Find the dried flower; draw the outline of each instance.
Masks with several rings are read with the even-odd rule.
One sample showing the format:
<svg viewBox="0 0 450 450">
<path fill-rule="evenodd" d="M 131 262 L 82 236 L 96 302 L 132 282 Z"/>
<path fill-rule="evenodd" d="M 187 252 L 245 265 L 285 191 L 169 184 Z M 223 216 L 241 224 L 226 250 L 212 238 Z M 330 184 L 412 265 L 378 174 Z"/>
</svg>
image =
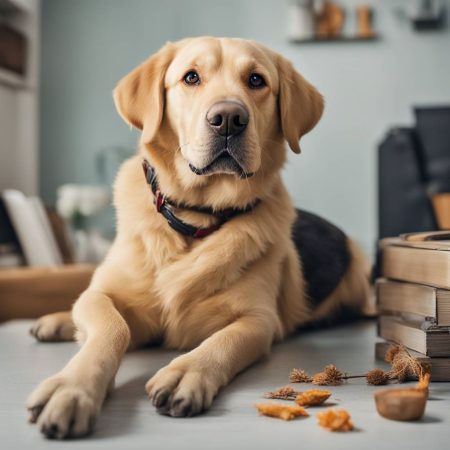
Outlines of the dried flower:
<svg viewBox="0 0 450 450">
<path fill-rule="evenodd" d="M 312 389 L 298 394 L 294 402 L 300 406 L 317 406 L 322 404 L 331 396 L 331 392 L 324 390 Z"/>
<path fill-rule="evenodd" d="M 343 372 L 342 372 L 334 365 L 330 364 L 325 367 L 323 372 L 319 372 L 313 376 L 312 383 L 318 385 L 330 385 L 334 386 L 342 384 L 343 380 L 345 376 Z"/>
<path fill-rule="evenodd" d="M 425 373 L 419 377 L 419 380 L 415 387 L 415 389 L 419 390 L 426 393 L 428 395 L 429 386 L 430 380 L 430 373 Z"/>
<path fill-rule="evenodd" d="M 387 384 L 388 380 L 389 382 L 390 377 L 389 373 L 384 371 L 381 369 L 377 368 L 373 369 L 367 373 L 366 378 L 367 384 L 374 385 L 382 385 Z"/>
<path fill-rule="evenodd" d="M 311 382 L 317 385 L 328 385 L 335 386 L 340 385 L 346 380 L 354 378 L 366 378 L 367 383 L 373 385 L 382 385 L 387 384 L 390 379 L 397 379 L 401 384 L 409 377 L 414 376 L 419 378 L 425 373 L 430 371 L 430 364 L 421 364 L 416 358 L 412 357 L 405 346 L 394 344 L 390 346 L 385 355 L 385 360 L 391 363 L 391 368 L 387 373 L 381 369 L 374 369 L 362 375 L 354 375 L 345 373 L 341 371 L 333 364 L 327 365 L 322 372 L 317 373 L 311 377 L 302 369 L 292 369 L 289 378 L 289 382 Z"/>
<path fill-rule="evenodd" d="M 431 374 L 431 367 L 432 367 L 431 363 L 421 362 L 422 373 L 423 375 L 429 373 L 427 374 Z"/>
<path fill-rule="evenodd" d="M 317 414 L 318 424 L 322 427 L 326 428 L 330 431 L 335 431 L 344 432 L 353 430 L 354 428 L 351 418 L 348 412 L 342 409 L 340 410 L 328 409 L 327 411 L 321 412 Z"/>
<path fill-rule="evenodd" d="M 388 349 L 385 354 L 385 358 L 384 358 L 386 362 L 391 363 L 396 355 L 400 351 L 401 347 L 400 345 L 392 344 Z"/>
<path fill-rule="evenodd" d="M 292 387 L 288 386 L 286 386 L 271 392 L 267 392 L 264 396 L 266 398 L 271 399 L 294 400 L 299 393 L 300 392 L 295 391 Z"/>
<path fill-rule="evenodd" d="M 391 345 L 391 346 L 386 353 L 385 359 L 391 363 L 391 369 L 389 373 L 391 378 L 396 378 L 401 384 L 406 380 L 408 376 L 413 376 L 420 377 L 424 373 L 424 369 L 417 359 L 411 356 L 404 346 L 396 345 Z"/>
<path fill-rule="evenodd" d="M 278 404 L 269 403 L 267 404 L 257 404 L 256 407 L 260 414 L 268 416 L 273 417 L 279 418 L 283 420 L 291 420 L 301 416 L 307 417 L 309 415 L 303 407 L 299 406 L 289 406 Z"/>
<path fill-rule="evenodd" d="M 408 362 L 401 358 L 395 357 L 391 364 L 391 370 L 390 372 L 392 377 L 397 379 L 399 383 L 401 383 L 405 382 L 408 374 Z"/>
<path fill-rule="evenodd" d="M 309 383 L 313 380 L 312 379 L 304 370 L 295 368 L 293 369 L 292 369 L 289 375 L 289 381 L 292 383 Z"/>
</svg>

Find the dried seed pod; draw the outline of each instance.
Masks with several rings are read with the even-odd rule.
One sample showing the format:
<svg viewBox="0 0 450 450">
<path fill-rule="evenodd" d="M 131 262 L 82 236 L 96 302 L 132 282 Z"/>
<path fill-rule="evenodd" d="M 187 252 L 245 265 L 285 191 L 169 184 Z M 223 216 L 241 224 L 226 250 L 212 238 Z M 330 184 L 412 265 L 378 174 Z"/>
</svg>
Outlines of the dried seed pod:
<svg viewBox="0 0 450 450">
<path fill-rule="evenodd" d="M 423 376 L 425 374 L 431 374 L 431 367 L 432 367 L 431 363 L 421 362 L 420 364 L 421 366 Z"/>
<path fill-rule="evenodd" d="M 289 377 L 289 381 L 292 383 L 309 383 L 312 381 L 312 377 L 309 376 L 304 370 L 295 368 L 291 370 Z"/>
<path fill-rule="evenodd" d="M 313 376 L 312 383 L 318 385 L 330 385 L 334 386 L 342 384 L 344 376 L 343 372 L 342 372 L 334 365 L 330 364 L 325 367 L 323 372 L 319 372 Z"/>
<path fill-rule="evenodd" d="M 407 380 L 407 378 L 412 376 L 416 377 L 420 377 L 424 371 L 426 371 L 416 358 L 412 357 L 404 346 L 398 345 L 391 345 L 385 355 L 385 360 L 391 364 L 390 378 L 396 378 L 401 383 Z"/>
<path fill-rule="evenodd" d="M 375 368 L 377 369 L 373 369 L 367 373 L 366 378 L 367 384 L 374 385 L 383 385 L 388 383 L 390 377 L 388 373 L 382 370 L 383 369 Z"/>
<path fill-rule="evenodd" d="M 266 398 L 271 399 L 294 400 L 299 393 L 300 392 L 295 391 L 292 387 L 288 386 L 286 386 L 271 392 L 267 392 L 264 396 Z"/>
<path fill-rule="evenodd" d="M 348 412 L 342 409 L 340 410 L 328 409 L 327 411 L 321 412 L 317 414 L 318 424 L 322 427 L 326 428 L 330 431 L 335 431 L 344 432 L 353 430 L 354 428 L 351 418 Z"/>
<path fill-rule="evenodd" d="M 279 418 L 283 420 L 292 420 L 298 417 L 305 417 L 310 416 L 303 407 L 299 406 L 290 406 L 279 404 L 268 403 L 266 404 L 257 404 L 256 407 L 261 415 L 264 415 L 272 417 Z"/>
<path fill-rule="evenodd" d="M 301 406 L 317 406 L 322 404 L 331 396 L 331 392 L 329 391 L 314 389 L 310 390 L 299 393 L 295 399 L 295 403 Z"/>
<path fill-rule="evenodd" d="M 401 346 L 396 344 L 392 344 L 388 349 L 385 354 L 385 356 L 384 358 L 386 362 L 391 363 L 393 360 L 396 354 L 400 351 L 401 347 Z"/>
</svg>

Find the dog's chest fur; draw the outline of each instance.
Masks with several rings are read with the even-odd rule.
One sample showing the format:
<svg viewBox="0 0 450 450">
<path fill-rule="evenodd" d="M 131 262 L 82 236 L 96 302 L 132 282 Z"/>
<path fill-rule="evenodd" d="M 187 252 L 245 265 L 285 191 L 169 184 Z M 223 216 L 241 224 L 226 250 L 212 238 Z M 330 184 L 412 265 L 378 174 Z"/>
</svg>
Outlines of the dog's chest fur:
<svg viewBox="0 0 450 450">
<path fill-rule="evenodd" d="M 143 285 L 140 290 L 142 294 L 134 298 L 137 302 L 146 304 L 144 309 L 150 318 L 157 316 L 161 334 L 160 338 L 165 346 L 172 348 L 190 349 L 196 346 L 213 333 L 223 328 L 234 320 L 235 314 L 227 298 L 221 295 L 221 283 L 217 283 L 217 287 L 213 290 L 212 286 L 216 280 L 213 274 L 209 280 L 202 277 L 203 263 L 199 269 L 193 256 L 193 246 L 187 245 L 183 249 L 171 236 L 164 233 L 154 233 L 150 224 L 148 232 L 140 236 L 142 248 L 142 258 L 140 263 L 136 262 L 135 271 L 141 266 Z M 206 251 L 200 256 L 205 260 L 211 259 L 211 271 L 214 272 L 213 260 L 214 256 Z M 162 251 L 157 251 L 160 246 Z"/>
<path fill-rule="evenodd" d="M 133 285 L 121 287 L 128 308 L 141 311 L 142 320 L 157 320 L 160 337 L 168 347 L 192 348 L 216 331 L 222 329 L 250 310 L 257 310 L 262 307 L 270 309 L 274 315 L 274 321 L 278 323 L 277 306 L 281 282 L 281 269 L 287 246 L 291 246 L 290 233 L 294 215 L 287 192 L 281 182 L 275 185 L 272 194 L 253 211 L 234 218 L 205 239 L 189 241 L 169 228 L 164 218 L 156 212 L 151 194 L 140 169 L 140 162 L 134 159 L 124 164 L 115 186 L 115 202 L 118 213 L 118 243 L 121 249 L 121 265 L 133 281 Z M 233 291 L 233 287 L 242 281 L 256 265 L 271 267 L 266 274 L 260 267 L 255 273 L 259 284 L 252 278 L 253 291 L 263 285 L 268 286 L 260 296 L 248 291 L 242 299 L 242 289 Z M 123 248 L 130 248 L 125 256 Z M 261 302 L 261 295 L 268 298 Z"/>
</svg>

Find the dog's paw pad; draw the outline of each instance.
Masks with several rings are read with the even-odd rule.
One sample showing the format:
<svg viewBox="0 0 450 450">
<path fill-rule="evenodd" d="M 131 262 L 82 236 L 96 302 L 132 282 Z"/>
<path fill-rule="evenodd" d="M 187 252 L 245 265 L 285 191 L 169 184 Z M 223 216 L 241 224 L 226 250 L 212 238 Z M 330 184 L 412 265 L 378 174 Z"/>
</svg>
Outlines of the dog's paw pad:
<svg viewBox="0 0 450 450">
<path fill-rule="evenodd" d="M 193 402 L 188 399 L 183 398 L 179 398 L 171 403 L 169 415 L 173 417 L 187 417 L 196 414 L 195 410 L 193 407 Z M 197 412 L 201 412 L 200 410 Z"/>
<path fill-rule="evenodd" d="M 152 405 L 158 408 L 163 408 L 166 404 L 168 400 L 171 393 L 168 389 L 160 389 L 159 391 L 155 393 L 152 397 Z"/>
<path fill-rule="evenodd" d="M 168 366 L 159 370 L 149 381 L 145 387 L 153 405 L 157 408 L 158 413 L 174 417 L 187 417 L 196 415 L 209 408 L 217 391 L 216 383 L 208 382 L 208 377 L 206 372 L 195 370 L 183 370 L 176 367 Z"/>
<path fill-rule="evenodd" d="M 83 436 L 91 432 L 96 418 L 100 408 L 99 399 L 95 396 L 86 391 L 84 385 L 76 383 L 62 377 L 54 377 L 44 381 L 31 395 L 28 402 L 29 420 L 32 423 L 36 423 L 43 435 L 50 439 L 63 439 L 69 437 L 78 437 Z"/>
</svg>

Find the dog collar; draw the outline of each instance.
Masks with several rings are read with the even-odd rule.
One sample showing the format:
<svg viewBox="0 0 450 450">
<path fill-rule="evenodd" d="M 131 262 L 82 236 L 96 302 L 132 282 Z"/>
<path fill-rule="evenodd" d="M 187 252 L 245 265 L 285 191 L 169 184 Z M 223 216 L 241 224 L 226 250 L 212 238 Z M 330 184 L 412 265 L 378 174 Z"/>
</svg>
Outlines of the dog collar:
<svg viewBox="0 0 450 450">
<path fill-rule="evenodd" d="M 162 194 L 159 187 L 155 170 L 145 158 L 142 163 L 146 180 L 149 185 L 154 196 L 154 202 L 157 212 L 161 214 L 166 220 L 171 228 L 179 233 L 189 237 L 198 238 L 204 238 L 220 228 L 227 221 L 236 216 L 253 210 L 259 204 L 260 198 L 243 208 L 229 208 L 222 210 L 214 210 L 213 208 L 205 206 L 193 206 L 182 203 L 175 202 Z M 173 208 L 184 209 L 200 213 L 212 215 L 218 219 L 217 223 L 209 227 L 198 227 L 188 224 L 176 216 L 173 211 Z"/>
</svg>

